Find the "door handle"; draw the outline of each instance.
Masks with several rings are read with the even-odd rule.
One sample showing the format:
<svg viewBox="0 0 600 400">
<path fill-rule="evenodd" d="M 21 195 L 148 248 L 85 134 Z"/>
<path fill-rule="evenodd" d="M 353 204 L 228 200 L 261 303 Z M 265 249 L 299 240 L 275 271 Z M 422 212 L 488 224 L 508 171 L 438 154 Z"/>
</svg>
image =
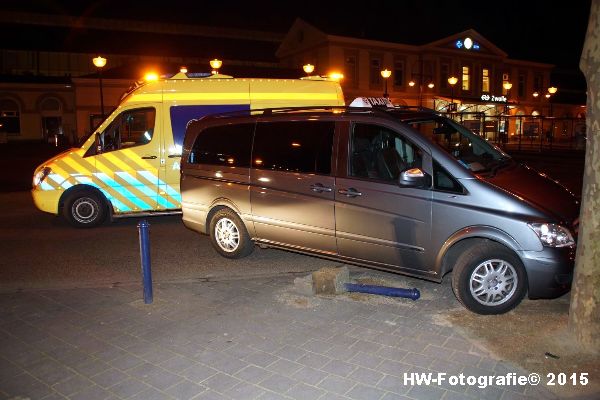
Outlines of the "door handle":
<svg viewBox="0 0 600 400">
<path fill-rule="evenodd" d="M 150 156 L 143 156 L 140 158 L 145 159 L 155 159 L 158 157 L 154 155 Z"/>
<path fill-rule="evenodd" d="M 317 183 L 310 186 L 311 190 L 318 193 L 327 192 L 332 192 L 332 188 L 321 185 L 323 184 Z"/>
<path fill-rule="evenodd" d="M 353 188 L 348 188 L 350 189 L 342 189 L 338 190 L 338 193 L 344 195 L 348 197 L 354 197 L 361 196 L 362 194 L 362 193 Z"/>
<path fill-rule="evenodd" d="M 169 157 L 167 158 L 180 158 L 181 156 L 181 154 L 172 154 L 167 156 Z"/>
</svg>

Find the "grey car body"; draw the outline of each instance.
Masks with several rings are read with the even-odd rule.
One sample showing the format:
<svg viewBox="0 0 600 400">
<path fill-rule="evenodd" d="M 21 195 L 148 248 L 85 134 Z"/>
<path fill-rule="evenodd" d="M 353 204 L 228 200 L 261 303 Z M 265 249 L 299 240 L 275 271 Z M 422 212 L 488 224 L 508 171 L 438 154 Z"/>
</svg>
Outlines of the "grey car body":
<svg viewBox="0 0 600 400">
<path fill-rule="evenodd" d="M 189 123 L 184 143 L 181 172 L 183 222 L 188 228 L 211 236 L 215 248 L 224 256 L 234 258 L 249 254 L 256 243 L 415 276 L 438 282 L 454 268 L 453 287 L 458 298 L 467 308 L 480 313 L 502 313 L 516 306 L 527 292 L 530 298 L 556 297 L 569 291 L 572 275 L 579 204 L 575 196 L 556 182 L 517 162 L 451 120 L 427 110 L 337 108 L 333 110 L 270 110 L 252 115 L 226 114 L 206 117 Z"/>
</svg>

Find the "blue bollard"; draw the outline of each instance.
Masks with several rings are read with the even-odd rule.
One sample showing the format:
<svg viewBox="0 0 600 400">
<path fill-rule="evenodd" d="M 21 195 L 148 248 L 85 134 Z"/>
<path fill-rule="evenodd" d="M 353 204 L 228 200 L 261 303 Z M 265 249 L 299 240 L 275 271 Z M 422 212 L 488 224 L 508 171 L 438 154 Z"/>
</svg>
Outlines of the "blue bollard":
<svg viewBox="0 0 600 400">
<path fill-rule="evenodd" d="M 420 294 L 419 290 L 415 288 L 411 289 L 396 288 L 380 286 L 346 283 L 345 286 L 346 290 L 350 292 L 359 292 L 363 293 L 383 295 L 387 296 L 408 298 L 414 300 L 420 299 Z"/>
<path fill-rule="evenodd" d="M 151 266 L 150 250 L 149 227 L 150 226 L 146 220 L 142 220 L 137 226 L 139 231 L 140 249 L 143 286 L 144 304 L 151 304 L 153 301 Z"/>
</svg>

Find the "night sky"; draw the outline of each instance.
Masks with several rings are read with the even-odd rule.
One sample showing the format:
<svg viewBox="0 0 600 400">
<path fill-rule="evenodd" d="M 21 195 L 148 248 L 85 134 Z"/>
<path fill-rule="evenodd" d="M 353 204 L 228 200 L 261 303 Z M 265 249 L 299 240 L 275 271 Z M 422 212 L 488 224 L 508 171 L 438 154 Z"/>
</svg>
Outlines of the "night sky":
<svg viewBox="0 0 600 400">
<path fill-rule="evenodd" d="M 328 33 L 411 44 L 424 44 L 472 28 L 503 50 L 512 58 L 551 63 L 561 67 L 577 68 L 585 36 L 591 0 L 517 1 L 458 1 L 406 0 L 367 2 L 261 1 L 178 1 L 172 2 L 109 0 L 84 1 L 80 0 L 36 0 L 2 1 L 0 9 L 85 16 L 148 20 L 264 30 L 285 33 L 298 16 Z"/>
</svg>

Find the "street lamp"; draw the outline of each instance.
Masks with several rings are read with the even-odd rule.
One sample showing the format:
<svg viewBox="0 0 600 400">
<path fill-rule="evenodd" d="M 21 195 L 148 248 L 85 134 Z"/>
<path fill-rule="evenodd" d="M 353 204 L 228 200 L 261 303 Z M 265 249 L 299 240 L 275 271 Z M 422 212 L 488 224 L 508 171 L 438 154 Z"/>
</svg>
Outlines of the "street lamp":
<svg viewBox="0 0 600 400">
<path fill-rule="evenodd" d="M 513 85 L 509 82 L 507 81 L 503 83 L 503 87 L 506 91 L 506 97 L 504 113 L 506 114 L 509 112 L 508 103 L 509 98 L 510 94 L 510 91 Z"/>
<path fill-rule="evenodd" d="M 384 98 L 388 98 L 389 96 L 387 88 L 387 82 L 392 73 L 390 70 L 386 69 L 385 69 L 380 72 L 382 77 L 384 78 L 384 95 L 383 93 Z"/>
<path fill-rule="evenodd" d="M 210 65 L 212 69 L 211 73 L 214 75 L 217 75 L 218 73 L 219 68 L 222 66 L 222 61 L 218 59 L 214 59 L 210 61 Z"/>
<path fill-rule="evenodd" d="M 313 72 L 315 68 L 313 64 L 308 63 L 303 66 L 304 73 L 305 72 L 309 77 L 312 72 Z"/>
<path fill-rule="evenodd" d="M 453 96 L 454 87 L 458 81 L 458 78 L 454 76 L 452 76 L 448 78 L 448 83 L 450 84 L 451 88 L 451 103 L 450 110 L 451 112 L 454 111 L 454 101 Z"/>
<path fill-rule="evenodd" d="M 548 93 L 547 92 L 546 96 L 549 100 L 550 106 L 550 115 L 552 118 L 553 114 L 553 110 L 551 98 L 557 91 L 559 89 L 556 87 L 552 86 L 547 89 Z"/>
<path fill-rule="evenodd" d="M 100 95 L 101 115 L 102 120 L 104 120 L 104 115 L 103 92 L 102 77 L 101 72 L 102 68 L 106 65 L 107 61 L 107 59 L 103 57 L 99 56 L 93 58 L 93 63 L 96 67 L 98 72 L 99 84 Z"/>
</svg>

